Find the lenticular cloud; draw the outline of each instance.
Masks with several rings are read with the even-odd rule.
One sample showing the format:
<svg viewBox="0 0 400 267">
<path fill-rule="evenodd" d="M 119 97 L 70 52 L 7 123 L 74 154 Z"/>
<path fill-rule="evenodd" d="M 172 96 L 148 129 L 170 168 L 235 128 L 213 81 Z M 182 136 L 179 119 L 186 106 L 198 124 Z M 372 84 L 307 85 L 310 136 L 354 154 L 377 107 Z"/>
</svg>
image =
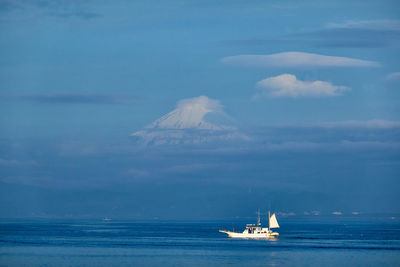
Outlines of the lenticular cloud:
<svg viewBox="0 0 400 267">
<path fill-rule="evenodd" d="M 345 57 L 329 56 L 317 54 L 301 52 L 282 52 L 282 53 L 263 55 L 241 55 L 225 57 L 221 61 L 224 63 L 249 67 L 378 67 L 381 65 L 377 62 Z"/>
</svg>

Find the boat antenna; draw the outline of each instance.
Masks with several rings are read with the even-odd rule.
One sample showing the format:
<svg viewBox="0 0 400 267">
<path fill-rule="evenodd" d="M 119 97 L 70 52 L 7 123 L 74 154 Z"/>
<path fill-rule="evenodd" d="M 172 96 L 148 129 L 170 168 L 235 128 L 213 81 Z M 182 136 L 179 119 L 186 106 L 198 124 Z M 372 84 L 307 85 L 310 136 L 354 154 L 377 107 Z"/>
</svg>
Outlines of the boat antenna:
<svg viewBox="0 0 400 267">
<path fill-rule="evenodd" d="M 258 219 L 257 226 L 260 226 L 261 225 L 260 216 L 260 209 L 258 209 L 258 214 L 257 212 L 258 216 Z"/>
</svg>

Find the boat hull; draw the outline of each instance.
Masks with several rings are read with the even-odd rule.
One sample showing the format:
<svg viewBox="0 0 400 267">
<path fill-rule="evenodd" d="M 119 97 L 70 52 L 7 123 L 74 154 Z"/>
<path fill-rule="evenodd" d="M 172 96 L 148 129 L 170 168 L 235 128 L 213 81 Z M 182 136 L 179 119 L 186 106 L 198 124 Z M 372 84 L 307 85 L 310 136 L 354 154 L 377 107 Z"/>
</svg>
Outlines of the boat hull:
<svg viewBox="0 0 400 267">
<path fill-rule="evenodd" d="M 219 232 L 227 234 L 229 238 L 233 238 L 252 239 L 275 239 L 279 238 L 279 233 L 274 232 L 266 233 L 242 233 L 234 232 L 223 230 L 219 230 Z"/>
</svg>

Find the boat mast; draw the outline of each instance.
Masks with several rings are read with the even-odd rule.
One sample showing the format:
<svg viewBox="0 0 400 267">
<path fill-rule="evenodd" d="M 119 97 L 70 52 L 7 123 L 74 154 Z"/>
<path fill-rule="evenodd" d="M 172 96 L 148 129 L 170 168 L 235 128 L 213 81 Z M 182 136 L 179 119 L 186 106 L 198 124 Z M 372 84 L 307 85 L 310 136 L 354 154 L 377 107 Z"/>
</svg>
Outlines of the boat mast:
<svg viewBox="0 0 400 267">
<path fill-rule="evenodd" d="M 270 230 L 270 211 L 268 211 L 268 233 Z"/>
<path fill-rule="evenodd" d="M 258 210 L 258 219 L 257 226 L 260 226 L 261 225 L 260 218 L 260 210 Z"/>
</svg>

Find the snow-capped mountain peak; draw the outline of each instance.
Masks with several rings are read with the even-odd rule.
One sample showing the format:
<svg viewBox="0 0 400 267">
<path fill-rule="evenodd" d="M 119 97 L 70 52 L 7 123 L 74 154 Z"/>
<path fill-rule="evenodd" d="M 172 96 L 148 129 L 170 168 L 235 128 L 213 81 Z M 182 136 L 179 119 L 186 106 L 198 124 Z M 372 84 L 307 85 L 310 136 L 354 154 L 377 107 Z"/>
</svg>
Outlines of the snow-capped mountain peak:
<svg viewBox="0 0 400 267">
<path fill-rule="evenodd" d="M 222 107 L 218 100 L 214 100 L 204 96 L 200 96 L 194 98 L 186 99 L 179 101 L 176 109 L 158 119 L 146 128 L 151 128 L 155 129 L 159 128 L 166 129 L 192 129 L 215 130 L 224 130 L 233 129 L 234 127 L 230 126 L 229 116 L 228 116 L 222 111 Z M 220 122 L 213 122 L 217 118 Z"/>
<path fill-rule="evenodd" d="M 209 99 L 206 95 L 193 98 L 185 99 L 179 101 L 175 109 L 158 119 L 148 126 L 141 130 L 133 133 L 131 136 L 138 138 L 139 142 L 148 145 L 163 145 L 167 144 L 171 145 L 182 144 L 195 144 L 237 140 L 248 140 L 247 136 L 241 133 L 232 125 L 233 119 L 223 112 L 222 106 L 218 100 Z"/>
</svg>

